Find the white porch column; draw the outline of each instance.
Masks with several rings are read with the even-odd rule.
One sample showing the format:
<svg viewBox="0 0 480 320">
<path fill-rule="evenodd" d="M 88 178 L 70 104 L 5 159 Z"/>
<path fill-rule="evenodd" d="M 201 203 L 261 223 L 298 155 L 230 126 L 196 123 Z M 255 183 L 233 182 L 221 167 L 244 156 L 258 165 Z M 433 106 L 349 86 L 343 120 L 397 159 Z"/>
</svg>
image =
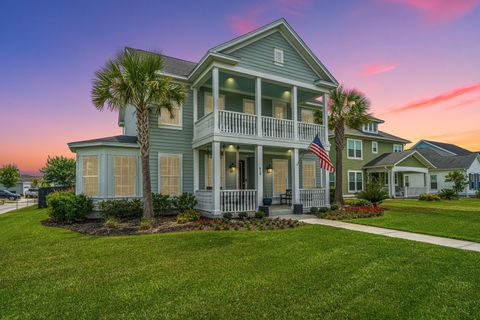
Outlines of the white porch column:
<svg viewBox="0 0 480 320">
<path fill-rule="evenodd" d="M 195 194 L 196 191 L 199 190 L 199 150 L 194 148 L 193 153 L 193 193 Z"/>
<path fill-rule="evenodd" d="M 219 71 L 217 67 L 212 68 L 212 93 L 213 105 L 214 127 L 214 132 L 217 133 L 219 132 L 219 108 L 218 104 L 219 98 Z"/>
<path fill-rule="evenodd" d="M 389 195 L 391 198 L 395 198 L 395 173 L 392 168 L 391 170 L 387 171 L 388 175 L 389 186 L 388 186 L 389 191 Z"/>
<path fill-rule="evenodd" d="M 213 187 L 212 185 L 213 193 L 213 215 L 221 215 L 221 207 L 220 203 L 221 203 L 220 197 L 221 181 L 221 165 L 220 146 L 220 142 L 212 142 L 212 181 Z"/>
<path fill-rule="evenodd" d="M 297 148 L 293 148 L 291 154 L 291 165 L 292 177 L 291 181 L 292 197 L 292 206 L 293 208 L 293 204 L 299 204 L 300 199 L 299 176 L 299 151 Z"/>
<path fill-rule="evenodd" d="M 192 95 L 193 101 L 193 120 L 194 126 L 198 118 L 198 91 L 197 87 L 192 89 L 193 93 L 193 97 Z M 196 131 L 194 127 L 193 133 L 194 135 L 194 140 L 195 138 L 195 133 Z M 194 191 L 196 191 L 195 189 Z"/>
<path fill-rule="evenodd" d="M 325 206 L 328 207 L 330 206 L 330 172 L 326 171 L 328 170 L 323 170 L 324 175 L 323 180 L 324 184 L 323 187 L 325 191 Z"/>
<path fill-rule="evenodd" d="M 257 191 L 257 203 L 259 206 L 263 205 L 263 146 L 261 145 L 257 145 L 255 151 L 255 164 L 257 171 L 255 174 L 255 183 Z"/>
<path fill-rule="evenodd" d="M 424 173 L 425 175 L 425 180 L 424 178 L 425 184 L 426 193 L 429 194 L 430 192 L 430 176 L 428 172 Z"/>
<path fill-rule="evenodd" d="M 329 140 L 328 121 L 328 107 L 329 95 L 328 93 L 324 93 L 323 96 L 323 108 L 322 113 L 324 129 L 325 136 L 324 137 L 324 142 L 325 140 L 324 146 L 326 149 L 328 145 L 328 151 L 330 145 Z"/>
<path fill-rule="evenodd" d="M 263 134 L 262 127 L 262 97 L 261 78 L 259 77 L 256 78 L 255 95 L 255 113 L 257 117 L 257 134 L 260 138 Z"/>
<path fill-rule="evenodd" d="M 292 113 L 292 117 L 294 125 L 294 140 L 298 140 L 298 126 L 297 119 L 298 121 L 297 102 L 297 86 L 293 86 L 291 90 L 291 99 Z"/>
</svg>

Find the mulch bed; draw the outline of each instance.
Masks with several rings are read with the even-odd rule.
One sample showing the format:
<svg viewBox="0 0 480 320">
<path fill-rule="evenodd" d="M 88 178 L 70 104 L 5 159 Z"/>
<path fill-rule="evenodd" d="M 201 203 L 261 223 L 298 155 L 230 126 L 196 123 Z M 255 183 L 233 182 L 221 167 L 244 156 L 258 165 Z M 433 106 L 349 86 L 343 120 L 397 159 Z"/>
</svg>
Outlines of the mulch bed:
<svg viewBox="0 0 480 320">
<path fill-rule="evenodd" d="M 140 230 L 140 219 L 135 219 L 120 221 L 116 227 L 107 227 L 102 219 L 91 219 L 83 221 L 68 223 L 57 222 L 50 219 L 42 221 L 43 226 L 58 227 L 78 232 L 83 234 L 101 236 L 121 236 L 137 234 L 148 234 L 199 230 L 210 231 L 224 231 L 228 230 L 243 231 L 251 231 L 255 230 L 259 231 L 294 228 L 305 224 L 296 220 L 266 219 L 262 219 L 230 220 L 202 218 L 198 221 L 181 224 L 177 223 L 174 216 L 161 217 L 156 218 L 153 224 L 153 228 L 145 230 Z"/>
</svg>

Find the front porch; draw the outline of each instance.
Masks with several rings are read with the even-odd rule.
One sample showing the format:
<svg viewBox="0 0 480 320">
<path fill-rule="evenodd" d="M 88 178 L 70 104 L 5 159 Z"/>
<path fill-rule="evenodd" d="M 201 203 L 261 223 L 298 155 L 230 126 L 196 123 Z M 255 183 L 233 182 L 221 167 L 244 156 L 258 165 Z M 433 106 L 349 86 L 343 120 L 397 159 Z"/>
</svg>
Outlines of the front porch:
<svg viewBox="0 0 480 320">
<path fill-rule="evenodd" d="M 388 191 L 390 198 L 415 198 L 422 194 L 430 192 L 429 188 L 428 178 L 428 171 L 423 170 L 420 168 L 406 168 L 398 167 L 391 170 L 375 171 L 367 170 L 367 181 L 371 181 L 373 179 L 377 179 L 380 181 L 384 181 L 386 190 Z M 393 177 L 393 181 L 392 181 L 391 176 Z"/>
<path fill-rule="evenodd" d="M 198 202 L 197 208 L 209 216 L 220 216 L 225 212 L 239 213 L 257 211 L 259 207 L 270 203 L 278 209 L 277 205 L 283 205 L 281 209 L 292 208 L 294 204 L 303 204 L 304 210 L 309 210 L 310 207 L 323 207 L 329 205 L 328 194 L 323 187 L 327 185 L 329 176 L 320 167 L 318 159 L 304 149 L 291 149 L 258 145 L 250 145 L 246 144 L 238 145 L 215 142 L 202 146 L 194 150 L 194 178 L 195 194 Z"/>
</svg>

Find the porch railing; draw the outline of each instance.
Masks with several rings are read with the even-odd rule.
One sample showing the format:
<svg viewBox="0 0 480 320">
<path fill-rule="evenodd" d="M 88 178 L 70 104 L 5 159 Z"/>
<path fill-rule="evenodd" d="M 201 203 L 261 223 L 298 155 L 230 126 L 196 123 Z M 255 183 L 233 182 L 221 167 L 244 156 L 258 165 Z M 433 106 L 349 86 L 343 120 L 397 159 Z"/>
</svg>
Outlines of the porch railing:
<svg viewBox="0 0 480 320">
<path fill-rule="evenodd" d="M 427 188 L 425 187 L 405 187 L 405 197 L 415 197 L 419 196 L 419 195 L 427 192 Z"/>
<path fill-rule="evenodd" d="M 294 140 L 294 121 L 286 119 L 280 119 L 269 117 L 262 116 L 262 132 L 264 137 L 275 138 L 275 139 Z"/>
<path fill-rule="evenodd" d="M 300 141 L 306 141 L 311 142 L 317 133 L 319 137 L 319 138 L 323 143 L 325 135 L 325 130 L 323 125 L 308 123 L 302 122 L 298 122 L 298 136 Z"/>
<path fill-rule="evenodd" d="M 326 205 L 325 196 L 326 194 L 325 189 L 300 189 L 300 203 L 302 203 L 304 207 L 323 207 Z"/>
<path fill-rule="evenodd" d="M 213 113 L 209 113 L 198 120 L 195 124 L 194 133 L 195 139 L 201 139 L 213 133 L 214 122 Z"/>
<path fill-rule="evenodd" d="M 257 211 L 257 190 L 253 189 L 248 190 L 220 190 L 221 208 L 221 212 L 232 212 L 253 211 Z"/>
<path fill-rule="evenodd" d="M 219 110 L 219 128 L 220 132 L 224 133 L 233 134 L 237 134 L 253 136 L 257 136 L 257 116 L 255 115 L 237 112 L 227 111 L 223 110 Z"/>
<path fill-rule="evenodd" d="M 213 207 L 213 194 L 212 190 L 197 190 L 195 193 L 196 198 L 197 202 L 197 209 L 207 211 L 211 211 Z"/>
</svg>

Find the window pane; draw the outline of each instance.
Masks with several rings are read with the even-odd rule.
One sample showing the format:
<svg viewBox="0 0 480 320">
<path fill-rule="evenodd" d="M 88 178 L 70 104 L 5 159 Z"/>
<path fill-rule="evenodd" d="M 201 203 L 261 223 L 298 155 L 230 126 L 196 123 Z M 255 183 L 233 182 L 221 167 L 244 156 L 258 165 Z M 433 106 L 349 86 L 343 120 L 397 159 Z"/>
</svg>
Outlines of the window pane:
<svg viewBox="0 0 480 320">
<path fill-rule="evenodd" d="M 115 188 L 114 192 L 115 196 L 135 196 L 136 168 L 136 158 L 133 156 L 116 156 L 114 159 L 114 178 Z"/>
<path fill-rule="evenodd" d="M 99 184 L 98 167 L 99 169 L 98 162 L 98 156 L 87 156 L 83 157 L 82 170 L 82 176 L 83 188 L 82 193 L 89 196 L 98 196 L 99 192 Z"/>
<path fill-rule="evenodd" d="M 253 100 L 244 100 L 244 113 L 249 114 L 254 114 L 255 112 L 255 105 Z"/>
<path fill-rule="evenodd" d="M 316 187 L 316 181 L 315 162 L 313 161 L 304 161 L 303 164 L 303 188 L 306 189 L 311 189 Z"/>
<path fill-rule="evenodd" d="M 303 122 L 310 123 L 314 123 L 314 114 L 313 110 L 306 109 L 302 109 L 301 113 L 302 119 Z"/>
<path fill-rule="evenodd" d="M 273 161 L 274 186 L 274 193 L 279 194 L 285 193 L 285 192 L 287 188 L 288 166 L 288 162 L 286 161 L 280 161 L 276 160 L 278 161 Z"/>
<path fill-rule="evenodd" d="M 179 195 L 181 190 L 180 191 L 181 173 L 181 159 L 180 155 L 161 155 L 159 163 L 160 169 L 160 193 L 168 195 Z"/>
</svg>

